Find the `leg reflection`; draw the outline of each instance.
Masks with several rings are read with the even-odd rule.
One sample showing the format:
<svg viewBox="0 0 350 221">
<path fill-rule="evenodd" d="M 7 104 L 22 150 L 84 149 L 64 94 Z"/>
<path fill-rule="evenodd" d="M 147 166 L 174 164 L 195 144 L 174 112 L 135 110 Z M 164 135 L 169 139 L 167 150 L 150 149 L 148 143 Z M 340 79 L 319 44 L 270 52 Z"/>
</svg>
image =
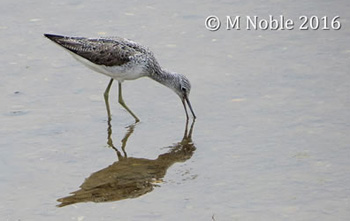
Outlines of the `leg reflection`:
<svg viewBox="0 0 350 221">
<path fill-rule="evenodd" d="M 125 150 L 126 145 L 129 138 L 134 131 L 136 124 L 132 124 L 127 127 L 128 128 L 126 133 L 124 137 L 121 141 L 121 149 L 124 155 L 124 157 L 118 149 L 114 146 L 112 136 L 112 127 L 111 122 L 112 121 L 108 120 L 108 124 L 107 133 L 108 131 L 107 142 L 108 146 L 116 151 L 118 158 L 118 160 L 120 160 L 124 158 L 127 158 L 127 154 Z"/>
<path fill-rule="evenodd" d="M 135 124 L 127 127 L 127 131 L 124 137 L 121 141 L 121 146 L 124 156 L 122 154 L 113 144 L 112 137 L 112 127 L 109 121 L 108 126 L 108 145 L 118 154 L 118 161 L 98 171 L 93 173 L 81 184 L 80 189 L 74 192 L 69 196 L 58 199 L 60 203 L 57 207 L 60 207 L 81 202 L 100 202 L 115 201 L 138 197 L 150 192 L 161 182 L 167 171 L 174 163 L 183 162 L 191 158 L 196 148 L 192 140 L 192 136 L 194 125 L 194 120 L 188 130 L 188 122 L 186 122 L 184 134 L 183 138 L 178 142 L 170 146 L 167 152 L 159 155 L 156 159 L 152 158 L 152 159 L 128 157 L 126 153 L 125 148 L 128 139 L 134 131 Z"/>
</svg>

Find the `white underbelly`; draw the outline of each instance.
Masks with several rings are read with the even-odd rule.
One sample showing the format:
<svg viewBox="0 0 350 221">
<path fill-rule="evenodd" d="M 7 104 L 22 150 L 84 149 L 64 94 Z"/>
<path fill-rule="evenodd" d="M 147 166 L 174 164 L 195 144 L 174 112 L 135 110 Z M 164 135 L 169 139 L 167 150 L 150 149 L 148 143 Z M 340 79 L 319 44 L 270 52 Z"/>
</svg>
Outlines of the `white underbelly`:
<svg viewBox="0 0 350 221">
<path fill-rule="evenodd" d="M 132 80 L 145 76 L 144 65 L 145 64 L 132 63 L 134 64 L 126 64 L 119 66 L 112 66 L 98 65 L 93 63 L 88 60 L 77 55 L 73 53 L 71 53 L 75 59 L 82 63 L 86 66 L 95 71 L 101 73 L 121 82 L 125 80 Z"/>
</svg>

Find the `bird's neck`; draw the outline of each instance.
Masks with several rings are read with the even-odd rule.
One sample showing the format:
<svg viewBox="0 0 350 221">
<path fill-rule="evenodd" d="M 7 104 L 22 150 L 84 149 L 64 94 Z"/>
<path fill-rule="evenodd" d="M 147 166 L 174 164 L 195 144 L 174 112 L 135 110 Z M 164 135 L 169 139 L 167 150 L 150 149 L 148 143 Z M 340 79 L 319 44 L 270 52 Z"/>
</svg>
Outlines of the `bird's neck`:
<svg viewBox="0 0 350 221">
<path fill-rule="evenodd" d="M 177 78 L 178 78 L 176 74 L 160 68 L 158 69 L 149 75 L 149 77 L 156 81 L 173 90 L 175 90 L 174 86 L 176 85 Z"/>
</svg>

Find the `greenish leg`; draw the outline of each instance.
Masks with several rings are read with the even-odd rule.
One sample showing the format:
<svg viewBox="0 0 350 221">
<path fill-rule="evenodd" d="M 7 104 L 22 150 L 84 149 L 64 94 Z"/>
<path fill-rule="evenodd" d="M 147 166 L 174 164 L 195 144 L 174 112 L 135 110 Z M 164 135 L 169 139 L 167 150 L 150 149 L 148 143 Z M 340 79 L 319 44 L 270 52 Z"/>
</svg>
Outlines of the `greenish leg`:
<svg viewBox="0 0 350 221">
<path fill-rule="evenodd" d="M 112 121 L 111 120 L 111 116 L 109 102 L 109 93 L 111 86 L 113 82 L 113 78 L 112 77 L 104 93 L 104 97 L 107 111 L 108 117 L 108 122 Z"/>
<path fill-rule="evenodd" d="M 128 108 L 124 101 L 122 97 L 122 89 L 121 82 L 117 82 L 120 84 L 118 84 L 119 88 L 119 98 L 118 100 L 121 105 L 135 118 L 135 121 L 136 123 L 140 121 L 138 117 Z"/>
</svg>

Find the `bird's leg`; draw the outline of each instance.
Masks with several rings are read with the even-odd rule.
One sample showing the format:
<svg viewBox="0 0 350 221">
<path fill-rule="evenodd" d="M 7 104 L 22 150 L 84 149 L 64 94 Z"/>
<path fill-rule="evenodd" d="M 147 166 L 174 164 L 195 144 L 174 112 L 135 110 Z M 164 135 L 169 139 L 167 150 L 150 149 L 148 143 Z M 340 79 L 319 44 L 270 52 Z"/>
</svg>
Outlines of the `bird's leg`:
<svg viewBox="0 0 350 221">
<path fill-rule="evenodd" d="M 119 150 L 115 148 L 114 143 L 113 145 L 112 135 L 112 131 L 111 118 L 109 102 L 109 93 L 111 86 L 113 82 L 113 78 L 112 77 L 104 93 L 104 97 L 107 111 L 108 115 L 108 127 L 107 132 L 108 134 L 107 138 L 107 142 L 108 146 L 115 150 L 117 154 L 118 158 L 119 159 L 123 158 Z"/>
<path fill-rule="evenodd" d="M 112 121 L 111 120 L 110 108 L 109 103 L 109 93 L 111 86 L 113 82 L 113 78 L 112 77 L 104 93 L 104 97 L 107 111 L 108 117 L 108 122 Z"/>
<path fill-rule="evenodd" d="M 122 94 L 122 86 L 120 81 L 118 85 L 119 87 L 119 95 L 118 102 L 132 115 L 135 119 L 135 121 L 136 123 L 140 121 L 138 117 L 128 108 L 123 99 Z"/>
</svg>

